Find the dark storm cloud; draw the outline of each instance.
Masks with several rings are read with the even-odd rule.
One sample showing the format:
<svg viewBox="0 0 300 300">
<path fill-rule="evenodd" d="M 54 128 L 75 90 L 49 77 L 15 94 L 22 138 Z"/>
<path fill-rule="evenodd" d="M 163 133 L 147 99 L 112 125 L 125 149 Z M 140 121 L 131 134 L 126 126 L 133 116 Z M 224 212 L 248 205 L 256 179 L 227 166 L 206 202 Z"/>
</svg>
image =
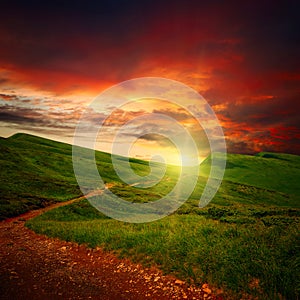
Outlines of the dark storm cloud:
<svg viewBox="0 0 300 300">
<path fill-rule="evenodd" d="M 246 10 L 251 13 L 243 14 L 244 21 L 240 30 L 240 35 L 244 37 L 246 46 L 245 50 L 251 55 L 250 60 L 253 62 L 252 67 L 257 70 L 265 69 L 272 70 L 299 70 L 300 63 L 297 58 L 300 44 L 299 31 L 299 22 L 298 13 L 300 5 L 298 1 L 290 1 L 286 3 L 279 1 L 272 3 L 267 1 L 263 1 L 259 4 L 249 2 L 244 4 Z M 252 66 L 249 63 L 249 68 Z"/>
<path fill-rule="evenodd" d="M 236 123 L 241 122 L 245 123 L 250 126 L 261 126 L 265 127 L 268 126 L 270 127 L 279 124 L 283 124 L 293 126 L 300 126 L 300 121 L 298 113 L 300 109 L 300 102 L 298 101 L 298 97 L 283 98 L 279 97 L 273 97 L 275 98 L 268 99 L 264 101 L 251 101 L 251 99 L 244 99 L 239 102 L 230 103 L 229 102 L 225 109 L 219 112 L 221 115 L 226 117 L 232 121 Z"/>
<path fill-rule="evenodd" d="M 132 39 L 136 34 L 140 34 L 144 26 L 138 26 L 147 15 L 144 6 L 137 3 L 124 1 L 102 1 L 91 2 L 73 1 L 68 3 L 63 1 L 46 1 L 42 2 L 38 1 L 21 1 L 17 3 L 6 2 L 1 8 L 0 32 L 2 36 L 0 53 L 2 61 L 12 62 L 22 68 L 39 68 L 69 72 L 82 72 L 97 75 L 106 73 L 115 65 L 110 62 L 111 57 L 118 62 L 120 68 L 127 66 L 130 62 L 135 63 L 136 57 L 134 52 L 136 45 L 130 45 Z M 77 69 L 78 61 L 85 63 L 85 68 L 81 66 L 80 70 Z M 125 50 L 125 58 L 120 54 Z"/>
<path fill-rule="evenodd" d="M 0 110 L 0 120 L 1 122 L 16 123 L 22 124 L 26 123 L 29 124 L 36 123 L 37 120 L 35 118 L 31 118 L 14 114 L 13 113 L 1 112 Z M 1 107 L 0 109 L 1 111 Z"/>
<path fill-rule="evenodd" d="M 116 58 L 121 67 L 129 65 L 136 62 L 146 55 L 162 56 L 166 54 L 173 59 L 177 56 L 182 57 L 189 61 L 200 55 L 204 57 L 225 55 L 231 51 L 234 39 L 242 39 L 242 45 L 234 45 L 234 50 L 251 56 L 249 66 L 261 68 L 280 66 L 284 68 L 289 66 L 294 68 L 297 61 L 293 64 L 291 54 L 296 52 L 299 45 L 299 38 L 297 32 L 298 19 L 296 15 L 297 8 L 295 3 L 277 5 L 267 1 L 262 3 L 255 1 L 248 4 L 229 1 L 204 3 L 197 1 L 176 1 L 160 3 L 156 1 L 104 1 L 88 2 L 74 1 L 70 2 L 34 1 L 13 3 L 7 2 L 2 6 L 2 56 L 24 65 L 32 67 L 36 66 L 50 69 L 54 66 L 62 68 L 72 68 L 67 61 L 84 60 L 89 56 Z M 108 67 L 106 60 L 99 63 L 99 67 Z M 193 55 L 187 56 L 181 50 L 188 50 Z M 122 50 L 125 57 L 119 57 Z M 97 72 L 93 68 L 90 72 Z"/>
<path fill-rule="evenodd" d="M 38 111 L 32 108 L 18 107 L 11 105 L 2 105 L 0 108 L 0 121 L 8 125 L 10 124 L 14 126 L 18 126 L 21 128 L 23 128 L 25 124 L 28 128 L 33 127 L 50 127 L 58 129 L 74 129 L 74 120 L 68 120 L 68 118 L 64 112 L 58 113 L 52 115 L 47 112 L 41 111 L 43 110 Z"/>
<path fill-rule="evenodd" d="M 233 1 L 174 1 L 170 2 L 146 1 L 101 1 L 89 2 L 75 1 L 69 2 L 61 1 L 29 1 L 7 2 L 1 7 L 1 37 L 0 58 L 3 62 L 17 64 L 20 69 L 27 68 L 78 74 L 98 78 L 103 76 L 107 79 L 128 79 L 131 70 L 150 61 L 167 68 L 179 62 L 196 67 L 198 63 L 212 65 L 214 71 L 212 80 L 219 79 L 228 81 L 231 77 L 235 84 L 238 79 L 248 80 L 248 76 L 263 76 L 271 70 L 299 70 L 299 33 L 298 35 L 299 19 L 296 15 L 297 9 L 296 2 L 275 4 L 271 1 L 244 3 Z M 241 74 L 241 69 L 235 70 L 234 65 L 241 63 L 239 59 L 243 59 L 242 64 L 245 74 Z M 221 76 L 216 76 L 217 72 L 223 72 Z M 223 99 L 230 96 L 223 93 Z"/>
</svg>

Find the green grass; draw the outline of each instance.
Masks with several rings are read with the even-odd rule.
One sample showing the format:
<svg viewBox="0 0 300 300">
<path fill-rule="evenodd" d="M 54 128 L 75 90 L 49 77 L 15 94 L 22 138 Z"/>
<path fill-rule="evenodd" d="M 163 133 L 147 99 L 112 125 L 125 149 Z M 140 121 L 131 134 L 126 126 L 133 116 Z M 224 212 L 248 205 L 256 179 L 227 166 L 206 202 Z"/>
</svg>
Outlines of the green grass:
<svg viewBox="0 0 300 300">
<path fill-rule="evenodd" d="M 102 246 L 106 251 L 114 251 L 121 257 L 128 257 L 147 266 L 156 265 L 166 273 L 175 275 L 194 284 L 208 282 L 225 290 L 231 299 L 240 297 L 242 293 L 246 292 L 262 299 L 275 299 L 280 294 L 289 299 L 296 299 L 300 291 L 299 279 L 300 267 L 299 252 L 300 248 L 299 221 L 300 212 L 298 209 L 255 206 L 238 207 L 211 205 L 204 210 L 194 209 L 187 214 L 180 211 L 159 221 L 143 224 L 123 223 L 109 218 L 97 211 L 86 200 L 81 202 L 53 210 L 27 222 L 27 226 L 37 232 L 66 240 L 86 244 L 90 247 Z M 259 279 L 259 286 L 251 289 L 251 282 Z"/>
<path fill-rule="evenodd" d="M 9 217 L 15 216 L 30 210 L 46 206 L 59 201 L 64 201 L 83 195 L 79 188 L 74 174 L 72 160 L 72 146 L 68 144 L 58 142 L 26 134 L 16 134 L 9 138 L 0 138 L 0 163 L 1 167 L 0 178 L 0 220 Z M 99 172 L 104 182 L 108 182 L 120 185 L 125 185 L 116 173 L 111 163 L 111 155 L 103 152 L 97 151 L 95 155 Z M 147 162 L 134 159 L 130 159 L 131 166 L 137 174 L 144 175 L 148 173 L 150 169 Z M 162 182 L 154 188 L 157 191 L 150 193 L 148 199 L 152 196 L 158 198 L 159 194 L 158 190 L 165 190 L 170 187 L 164 183 L 167 180 L 162 180 Z M 169 167 L 169 170 L 165 176 L 170 183 L 177 179 L 173 171 L 174 167 Z M 137 189 L 133 187 L 128 187 L 127 191 L 131 190 L 129 197 Z M 90 162 L 83 159 L 85 165 Z M 125 158 L 115 156 L 121 160 Z"/>
<path fill-rule="evenodd" d="M 224 180 L 218 192 L 211 203 L 203 209 L 198 208 L 199 199 L 209 171 L 209 158 L 202 164 L 197 186 L 190 198 L 174 214 L 155 222 L 143 224 L 133 224 L 120 222 L 109 218 L 95 209 L 86 200 L 53 210 L 27 222 L 26 225 L 37 232 L 62 239 L 85 244 L 91 247 L 100 246 L 109 251 L 115 251 L 120 257 L 128 257 L 147 266 L 156 265 L 166 273 L 175 275 L 183 279 L 196 284 L 207 282 L 224 289 L 230 299 L 239 298 L 245 292 L 261 299 L 298 299 L 300 292 L 300 262 L 299 258 L 300 248 L 299 222 L 300 214 L 300 157 L 295 155 L 268 153 L 261 153 L 256 156 L 229 154 Z M 70 145 L 59 143 L 28 135 L 19 134 L 7 139 L 0 139 L 1 179 L 1 214 L 2 218 L 57 201 L 62 201 L 81 195 L 74 176 L 72 166 L 72 149 Z M 106 183 L 114 183 L 110 190 L 124 199 L 133 202 L 146 202 L 158 199 L 169 192 L 178 178 L 178 168 L 169 166 L 163 180 L 149 189 L 143 189 L 125 184 L 117 175 L 111 163 L 111 157 L 108 153 L 96 152 L 96 159 L 99 172 Z M 131 166 L 137 174 L 147 175 L 150 169 L 147 162 L 131 159 Z M 83 165 L 89 162 L 83 158 Z M 123 157 L 115 157 L 121 161 Z"/>
<path fill-rule="evenodd" d="M 300 178 L 299 172 L 300 166 L 300 156 L 288 154 L 272 153 L 262 152 L 255 156 L 236 154 L 228 154 L 225 175 L 225 179 L 231 181 L 270 190 L 277 191 L 288 194 L 292 194 L 299 197 L 300 193 L 300 184 L 299 186 Z M 210 161 L 211 161 L 209 156 L 202 164 L 201 168 L 203 176 L 207 176 L 209 172 Z"/>
<path fill-rule="evenodd" d="M 1 166 L 0 179 L 0 219 L 17 215 L 32 209 L 45 206 L 58 201 L 63 201 L 81 195 L 74 176 L 72 168 L 71 151 L 71 146 L 64 144 L 24 134 L 17 134 L 7 139 L 0 138 L 0 162 Z"/>
</svg>

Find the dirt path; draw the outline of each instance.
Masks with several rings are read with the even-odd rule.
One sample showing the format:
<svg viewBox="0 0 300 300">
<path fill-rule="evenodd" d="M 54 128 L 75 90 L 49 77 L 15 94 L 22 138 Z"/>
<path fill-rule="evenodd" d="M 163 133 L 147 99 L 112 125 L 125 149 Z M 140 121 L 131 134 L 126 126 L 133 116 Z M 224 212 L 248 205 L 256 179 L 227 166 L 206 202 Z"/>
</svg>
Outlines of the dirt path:
<svg viewBox="0 0 300 300">
<path fill-rule="evenodd" d="M 89 249 L 82 245 L 63 241 L 36 234 L 24 226 L 25 221 L 51 209 L 81 200 L 82 197 L 67 202 L 55 204 L 49 207 L 29 212 L 17 217 L 0 222 L 0 299 L 106 299 L 222 299 L 221 296 L 213 296 L 209 287 L 205 285 L 201 288 L 192 287 L 171 276 L 163 276 L 157 268 L 146 269 L 127 260 L 121 260 L 112 254 L 104 252 L 100 249 Z"/>
</svg>

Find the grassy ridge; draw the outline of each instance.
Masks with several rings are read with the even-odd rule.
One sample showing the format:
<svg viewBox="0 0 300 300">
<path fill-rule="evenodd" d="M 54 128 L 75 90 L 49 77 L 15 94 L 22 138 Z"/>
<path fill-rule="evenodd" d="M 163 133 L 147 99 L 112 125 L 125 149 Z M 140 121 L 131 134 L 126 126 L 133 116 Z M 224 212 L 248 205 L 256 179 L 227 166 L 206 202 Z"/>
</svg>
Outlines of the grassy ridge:
<svg viewBox="0 0 300 300">
<path fill-rule="evenodd" d="M 9 138 L 0 138 L 0 163 L 1 167 L 0 178 L 0 220 L 20 214 L 30 210 L 49 205 L 55 202 L 68 200 L 82 195 L 76 180 L 73 169 L 72 158 L 72 147 L 71 145 L 50 140 L 26 134 L 16 134 Z M 122 186 L 126 186 L 119 178 L 114 169 L 111 162 L 111 154 L 98 151 L 95 154 L 98 170 L 104 182 L 114 183 L 119 186 L 119 193 L 123 192 L 124 197 L 130 198 L 137 189 L 133 187 L 127 187 L 126 191 L 122 191 Z M 135 159 L 131 159 L 131 166 L 137 174 L 144 175 L 149 172 L 149 166 L 147 162 Z M 167 180 L 163 180 L 160 184 L 155 187 L 148 197 L 154 199 L 159 198 L 161 190 L 166 190 L 170 187 L 164 183 Z M 174 182 L 177 178 L 173 170 L 176 167 L 170 167 L 165 177 L 168 178 L 168 183 Z M 124 158 L 116 156 L 116 158 L 121 160 Z M 90 162 L 83 161 L 85 164 Z"/>
</svg>

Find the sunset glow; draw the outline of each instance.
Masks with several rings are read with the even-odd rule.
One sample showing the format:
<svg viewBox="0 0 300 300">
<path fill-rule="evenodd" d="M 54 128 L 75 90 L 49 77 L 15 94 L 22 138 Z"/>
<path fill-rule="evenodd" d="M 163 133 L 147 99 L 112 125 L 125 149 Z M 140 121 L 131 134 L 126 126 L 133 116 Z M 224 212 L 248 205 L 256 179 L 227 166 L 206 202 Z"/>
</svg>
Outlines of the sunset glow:
<svg viewBox="0 0 300 300">
<path fill-rule="evenodd" d="M 299 103 L 300 69 L 297 6 L 293 3 L 279 5 L 256 1 L 249 3 L 231 2 L 175 1 L 159 4 L 147 1 L 108 1 L 85 4 L 59 5 L 48 3 L 32 3 L 28 1 L 15 5 L 7 3 L 2 4 L 0 24 L 0 135 L 6 137 L 17 132 L 25 132 L 71 143 L 76 125 L 83 111 L 96 96 L 106 89 L 125 80 L 140 77 L 161 77 L 176 80 L 190 86 L 202 95 L 214 110 L 224 130 L 228 151 L 234 153 L 254 153 L 262 151 L 286 152 L 300 154 Z M 146 103 L 139 102 L 115 112 L 109 117 L 106 110 L 96 117 L 101 121 L 107 118 L 106 139 L 98 142 L 97 149 L 110 152 L 111 142 L 111 133 L 117 125 L 145 112 L 167 113 L 176 116 L 182 125 L 191 130 L 198 140 L 200 161 L 208 154 L 208 143 L 200 127 L 195 127 L 195 121 L 178 107 L 172 107 L 164 103 Z M 171 163 L 180 163 L 174 151 L 167 145 L 162 146 L 160 139 L 146 139 L 140 140 L 132 150 L 132 156 L 148 159 L 155 150 L 166 153 Z M 183 156 L 183 165 L 190 159 Z M 111 105 L 116 105 L 112 98 Z"/>
</svg>

